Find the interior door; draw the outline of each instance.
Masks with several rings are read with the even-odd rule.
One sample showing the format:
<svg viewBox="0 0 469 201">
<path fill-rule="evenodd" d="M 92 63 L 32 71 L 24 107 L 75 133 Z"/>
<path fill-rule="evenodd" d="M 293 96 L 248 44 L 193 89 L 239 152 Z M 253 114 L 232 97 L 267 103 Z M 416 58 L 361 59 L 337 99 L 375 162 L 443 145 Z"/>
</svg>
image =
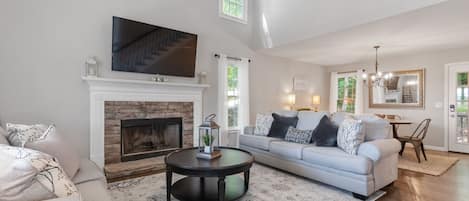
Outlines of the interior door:
<svg viewBox="0 0 469 201">
<path fill-rule="evenodd" d="M 468 116 L 469 110 L 469 85 L 468 81 L 469 75 L 469 63 L 464 64 L 455 64 L 449 66 L 448 83 L 448 96 L 449 105 L 448 118 L 449 150 L 459 152 L 469 153 L 469 125 Z"/>
</svg>

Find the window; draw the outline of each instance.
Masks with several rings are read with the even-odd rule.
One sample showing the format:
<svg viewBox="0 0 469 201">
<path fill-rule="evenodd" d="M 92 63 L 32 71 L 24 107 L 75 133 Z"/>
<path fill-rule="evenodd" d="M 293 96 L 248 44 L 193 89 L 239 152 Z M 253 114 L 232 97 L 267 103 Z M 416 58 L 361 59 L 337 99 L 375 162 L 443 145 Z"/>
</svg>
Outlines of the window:
<svg viewBox="0 0 469 201">
<path fill-rule="evenodd" d="M 220 16 L 235 21 L 246 24 L 247 22 L 247 0 L 219 0 L 219 8 Z"/>
<path fill-rule="evenodd" d="M 228 135 L 231 133 L 237 133 L 243 129 L 244 127 L 249 125 L 249 63 L 247 58 L 233 58 L 223 54 L 219 54 L 218 73 L 218 119 L 222 135 Z"/>
<path fill-rule="evenodd" d="M 348 113 L 359 114 L 363 112 L 363 99 L 362 95 L 363 89 L 363 83 L 359 77 L 357 73 L 352 72 L 348 73 L 340 73 L 333 72 L 331 75 L 331 83 L 330 112 L 344 112 Z"/>
<path fill-rule="evenodd" d="M 349 76 L 351 77 L 346 76 L 348 77 L 338 77 L 337 80 L 337 92 L 338 90 L 337 97 L 337 112 L 340 112 L 355 113 L 355 109 L 356 89 L 356 83 L 357 81 L 355 76 Z"/>
<path fill-rule="evenodd" d="M 228 125 L 228 129 L 231 130 L 239 130 L 239 105 L 240 101 L 239 96 L 238 67 L 233 64 L 229 64 L 227 68 L 227 91 L 226 95 L 227 103 Z"/>
</svg>

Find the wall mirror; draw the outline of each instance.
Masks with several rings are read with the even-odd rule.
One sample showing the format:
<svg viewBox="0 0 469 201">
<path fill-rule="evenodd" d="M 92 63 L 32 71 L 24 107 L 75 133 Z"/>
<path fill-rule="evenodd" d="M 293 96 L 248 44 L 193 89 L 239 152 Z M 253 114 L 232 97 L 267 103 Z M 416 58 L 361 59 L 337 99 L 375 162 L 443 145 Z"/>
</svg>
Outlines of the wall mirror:
<svg viewBox="0 0 469 201">
<path fill-rule="evenodd" d="M 368 80 L 369 86 L 369 108 L 424 108 L 424 78 L 425 74 L 424 69 L 415 70 L 397 71 L 392 72 L 393 76 L 387 79 L 381 78 L 374 81 L 370 79 Z"/>
</svg>

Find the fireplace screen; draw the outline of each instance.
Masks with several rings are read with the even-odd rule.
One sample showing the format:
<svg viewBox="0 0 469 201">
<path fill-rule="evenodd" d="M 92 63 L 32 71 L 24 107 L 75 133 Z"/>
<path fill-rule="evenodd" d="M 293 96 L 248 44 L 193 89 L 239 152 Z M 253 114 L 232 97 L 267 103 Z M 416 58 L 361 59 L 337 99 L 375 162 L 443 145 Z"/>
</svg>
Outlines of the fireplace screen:
<svg viewBox="0 0 469 201">
<path fill-rule="evenodd" d="M 156 118 L 154 119 L 139 119 L 121 120 L 121 160 L 124 161 L 136 160 L 151 157 L 164 155 L 178 149 L 182 148 L 182 118 Z"/>
</svg>

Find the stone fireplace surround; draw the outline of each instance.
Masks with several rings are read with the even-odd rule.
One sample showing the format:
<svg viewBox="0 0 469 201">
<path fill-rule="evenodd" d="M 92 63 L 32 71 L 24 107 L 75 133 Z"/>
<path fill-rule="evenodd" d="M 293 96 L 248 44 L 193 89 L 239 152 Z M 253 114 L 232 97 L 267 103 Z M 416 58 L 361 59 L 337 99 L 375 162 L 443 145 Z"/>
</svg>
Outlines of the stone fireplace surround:
<svg viewBox="0 0 469 201">
<path fill-rule="evenodd" d="M 142 103 L 148 102 L 166 104 L 170 105 L 180 103 L 185 104 L 192 103 L 192 113 L 193 119 L 191 125 L 188 120 L 188 124 L 184 129 L 186 131 L 192 130 L 192 136 L 190 137 L 189 133 L 184 133 L 184 141 L 185 146 L 190 146 L 198 142 L 197 136 L 193 132 L 197 130 L 197 126 L 202 122 L 202 102 L 203 90 L 210 85 L 185 83 L 163 82 L 159 82 L 105 78 L 83 77 L 82 79 L 88 83 L 90 95 L 90 159 L 96 163 L 99 167 L 104 168 L 107 160 L 106 153 L 105 139 L 106 121 L 105 109 L 106 102 L 128 102 L 126 103 L 138 102 Z M 193 127 L 189 130 L 187 126 Z M 110 148 L 114 153 L 114 148 Z M 186 142 L 192 140 L 192 143 Z M 120 147 L 118 152 L 120 155 Z M 173 114 L 168 116 L 175 116 Z"/>
<path fill-rule="evenodd" d="M 105 101 L 105 129 L 104 140 L 105 152 L 104 150 L 105 158 L 105 164 L 121 163 L 125 161 L 122 160 L 121 147 L 122 139 L 121 120 L 143 119 L 164 118 L 182 118 L 183 128 L 183 135 L 182 140 L 183 148 L 192 147 L 193 145 L 193 134 L 194 130 L 193 121 L 193 102 L 160 102 L 138 101 Z"/>
</svg>

